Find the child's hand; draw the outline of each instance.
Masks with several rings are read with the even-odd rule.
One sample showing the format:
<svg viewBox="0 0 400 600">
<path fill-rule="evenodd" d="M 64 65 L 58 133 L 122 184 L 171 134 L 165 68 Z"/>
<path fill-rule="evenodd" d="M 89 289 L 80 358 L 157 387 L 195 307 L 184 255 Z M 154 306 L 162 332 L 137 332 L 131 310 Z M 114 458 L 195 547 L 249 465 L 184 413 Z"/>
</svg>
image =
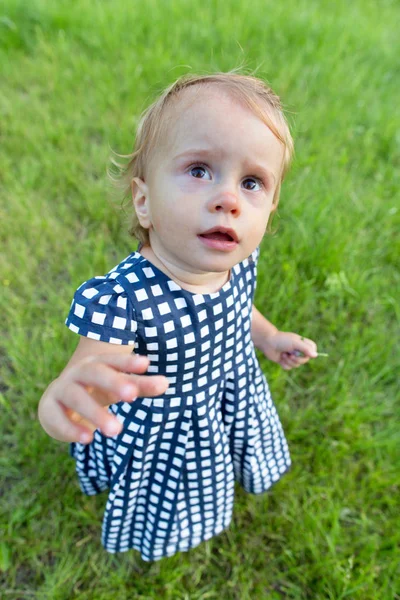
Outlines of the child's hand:
<svg viewBox="0 0 400 600">
<path fill-rule="evenodd" d="M 115 353 L 87 356 L 63 372 L 47 389 L 40 401 L 38 413 L 39 419 L 46 432 L 56 439 L 63 441 L 89 443 L 92 439 L 93 431 L 98 428 L 107 436 L 114 436 L 121 432 L 122 424 L 107 411 L 108 405 L 121 401 L 133 401 L 139 396 L 156 396 L 164 393 L 168 386 L 168 380 L 163 376 L 140 376 L 148 369 L 149 361 L 145 356 Z M 126 373 L 136 373 L 130 376 Z"/>
<path fill-rule="evenodd" d="M 307 362 L 312 358 L 316 358 L 318 356 L 316 344 L 312 340 L 302 337 L 295 333 L 285 332 L 279 331 L 266 338 L 261 349 L 270 360 L 281 365 L 283 369 L 288 370 L 299 367 Z M 295 355 L 300 353 L 304 356 Z"/>
</svg>

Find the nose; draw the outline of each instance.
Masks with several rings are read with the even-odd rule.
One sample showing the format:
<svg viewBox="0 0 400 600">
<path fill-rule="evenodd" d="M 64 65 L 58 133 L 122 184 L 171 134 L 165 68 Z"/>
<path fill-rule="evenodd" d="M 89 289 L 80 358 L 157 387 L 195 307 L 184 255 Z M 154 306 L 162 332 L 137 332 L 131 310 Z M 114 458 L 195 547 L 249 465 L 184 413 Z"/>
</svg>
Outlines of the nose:
<svg viewBox="0 0 400 600">
<path fill-rule="evenodd" d="M 239 216 L 240 212 L 240 205 L 239 200 L 236 194 L 231 191 L 227 190 L 220 190 L 212 199 L 209 206 L 211 212 L 223 212 L 230 213 L 234 216 Z"/>
</svg>

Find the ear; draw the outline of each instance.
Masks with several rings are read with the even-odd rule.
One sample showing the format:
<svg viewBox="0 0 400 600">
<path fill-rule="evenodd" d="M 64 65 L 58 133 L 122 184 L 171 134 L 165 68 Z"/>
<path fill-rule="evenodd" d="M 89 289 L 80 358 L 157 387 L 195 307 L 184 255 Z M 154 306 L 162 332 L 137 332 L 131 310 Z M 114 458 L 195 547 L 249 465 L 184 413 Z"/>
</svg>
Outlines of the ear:
<svg viewBox="0 0 400 600">
<path fill-rule="evenodd" d="M 140 224 L 144 228 L 149 229 L 151 225 L 150 212 L 149 214 L 148 191 L 148 186 L 141 178 L 135 177 L 131 183 L 132 196 L 134 208 Z"/>
</svg>

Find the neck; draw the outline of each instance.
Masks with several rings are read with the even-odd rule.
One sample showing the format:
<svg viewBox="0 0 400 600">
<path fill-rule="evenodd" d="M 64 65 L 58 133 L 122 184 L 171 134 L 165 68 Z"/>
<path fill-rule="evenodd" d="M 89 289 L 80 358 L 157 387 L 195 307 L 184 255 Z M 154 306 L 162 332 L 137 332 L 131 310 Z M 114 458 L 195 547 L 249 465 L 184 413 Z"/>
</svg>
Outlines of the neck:
<svg viewBox="0 0 400 600">
<path fill-rule="evenodd" d="M 218 292 L 229 279 L 230 275 L 230 271 L 222 273 L 195 273 L 186 271 L 184 268 L 165 257 L 161 257 L 156 250 L 149 245 L 143 245 L 140 250 L 140 254 L 184 289 L 192 293 L 207 294 Z"/>
</svg>

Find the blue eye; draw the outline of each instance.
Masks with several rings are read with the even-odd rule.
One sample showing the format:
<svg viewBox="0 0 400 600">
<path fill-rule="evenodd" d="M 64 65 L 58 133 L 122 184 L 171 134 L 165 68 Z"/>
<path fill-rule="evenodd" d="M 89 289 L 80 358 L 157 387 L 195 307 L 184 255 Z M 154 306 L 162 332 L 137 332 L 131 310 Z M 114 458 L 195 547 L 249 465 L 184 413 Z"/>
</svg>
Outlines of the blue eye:
<svg viewBox="0 0 400 600">
<path fill-rule="evenodd" d="M 196 165 L 190 168 L 190 175 L 195 178 L 204 179 L 211 179 L 210 173 L 209 172 L 207 168 L 201 165 Z"/>
<path fill-rule="evenodd" d="M 251 191 L 257 191 L 261 189 L 262 185 L 260 181 L 256 178 L 252 177 L 247 177 L 249 178 L 244 179 L 242 183 L 242 185 L 246 190 Z"/>
</svg>

